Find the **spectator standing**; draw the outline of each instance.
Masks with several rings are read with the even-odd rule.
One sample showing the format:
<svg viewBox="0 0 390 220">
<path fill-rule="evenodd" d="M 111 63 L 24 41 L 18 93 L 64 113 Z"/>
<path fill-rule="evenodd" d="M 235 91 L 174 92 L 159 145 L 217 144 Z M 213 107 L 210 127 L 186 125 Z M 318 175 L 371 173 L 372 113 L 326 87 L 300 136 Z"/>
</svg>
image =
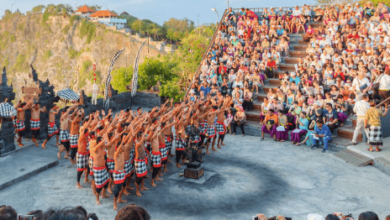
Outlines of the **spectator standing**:
<svg viewBox="0 0 390 220">
<path fill-rule="evenodd" d="M 367 110 L 371 107 L 370 106 L 368 102 L 369 98 L 368 95 L 364 94 L 363 96 L 362 94 L 362 100 L 356 102 L 354 107 L 353 110 L 356 114 L 357 116 L 357 120 L 355 129 L 352 141 L 353 146 L 354 145 L 356 145 L 357 141 L 358 134 L 359 134 L 362 128 L 363 128 L 366 135 L 368 138 L 368 129 L 364 128 L 364 124 L 365 119 Z"/>
<path fill-rule="evenodd" d="M 246 122 L 246 115 L 244 110 L 241 105 L 239 108 L 238 106 L 238 111 L 234 117 L 234 120 L 231 122 L 233 133 L 234 136 L 236 134 L 236 130 L 237 126 L 239 126 L 241 130 L 242 134 L 242 136 L 245 136 L 245 133 L 244 126 Z"/>
<path fill-rule="evenodd" d="M 371 107 L 367 110 L 365 119 L 364 123 L 364 127 L 369 129 L 368 130 L 368 139 L 370 147 L 368 150 L 369 151 L 373 152 L 373 148 L 375 145 L 377 153 L 378 152 L 382 150 L 378 147 L 383 147 L 382 132 L 380 116 L 381 117 L 387 116 L 388 108 L 385 108 L 385 111 L 383 112 L 379 109 L 375 107 L 375 101 L 370 99 L 369 103 Z"/>
</svg>

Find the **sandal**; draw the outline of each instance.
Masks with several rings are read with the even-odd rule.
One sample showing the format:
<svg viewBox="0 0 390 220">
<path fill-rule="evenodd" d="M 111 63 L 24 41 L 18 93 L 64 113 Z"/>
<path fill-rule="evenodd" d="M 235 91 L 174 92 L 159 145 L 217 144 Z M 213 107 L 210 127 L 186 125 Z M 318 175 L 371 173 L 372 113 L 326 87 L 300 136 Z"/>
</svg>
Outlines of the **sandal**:
<svg viewBox="0 0 390 220">
<path fill-rule="evenodd" d="M 382 151 L 382 150 L 378 148 L 377 147 L 376 152 L 378 152 Z"/>
<path fill-rule="evenodd" d="M 373 149 L 368 148 L 367 150 L 371 152 L 373 152 Z"/>
<path fill-rule="evenodd" d="M 279 140 L 280 142 L 284 142 L 284 140 Z"/>
</svg>

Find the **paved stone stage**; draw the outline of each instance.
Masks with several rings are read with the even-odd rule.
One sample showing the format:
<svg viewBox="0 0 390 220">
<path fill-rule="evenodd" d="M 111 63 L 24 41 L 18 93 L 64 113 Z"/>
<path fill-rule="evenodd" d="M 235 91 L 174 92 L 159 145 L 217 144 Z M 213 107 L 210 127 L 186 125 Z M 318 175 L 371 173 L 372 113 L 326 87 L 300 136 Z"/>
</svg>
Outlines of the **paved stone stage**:
<svg viewBox="0 0 390 220">
<path fill-rule="evenodd" d="M 279 143 L 267 140 L 260 142 L 258 137 L 235 135 L 227 135 L 226 140 L 227 145 L 217 152 L 212 152 L 204 158 L 204 164 L 205 172 L 212 174 L 204 183 L 195 183 L 176 177 L 184 168 L 178 169 L 170 164 L 162 182 L 157 182 L 158 188 L 151 187 L 149 178 L 146 185 L 150 190 L 143 192 L 143 197 L 137 198 L 133 190 L 130 195 L 125 197 L 128 201 L 145 207 L 153 219 L 240 219 L 247 220 L 257 213 L 265 213 L 267 216 L 281 214 L 298 219 L 305 219 L 307 214 L 315 212 L 323 215 L 336 211 L 353 213 L 355 217 L 361 212 L 369 210 L 375 211 L 382 220 L 388 213 L 388 206 L 390 198 L 383 195 L 390 195 L 389 187 L 390 177 L 372 166 L 358 167 L 353 166 L 333 156 L 333 153 L 322 154 L 320 150 L 311 150 L 305 146 L 295 147 L 288 142 L 284 143 Z M 42 173 L 0 191 L 0 204 L 7 204 L 13 206 L 20 213 L 26 213 L 31 210 L 80 205 L 84 206 L 88 211 L 97 213 L 100 219 L 113 219 L 116 214 L 112 209 L 112 197 L 102 200 L 102 206 L 96 206 L 89 185 L 82 182 L 83 189 L 76 189 L 76 167 L 65 160 L 61 160 L 58 165 Z"/>
</svg>

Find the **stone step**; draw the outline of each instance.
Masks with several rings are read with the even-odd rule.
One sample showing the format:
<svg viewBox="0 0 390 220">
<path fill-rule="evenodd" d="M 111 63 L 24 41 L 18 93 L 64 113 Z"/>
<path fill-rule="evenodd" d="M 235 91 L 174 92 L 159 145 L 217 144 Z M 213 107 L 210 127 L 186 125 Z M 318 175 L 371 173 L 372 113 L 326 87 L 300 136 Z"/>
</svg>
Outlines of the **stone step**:
<svg viewBox="0 0 390 220">
<path fill-rule="evenodd" d="M 308 47 L 307 45 L 295 45 L 294 47 L 294 51 L 301 51 L 305 52 Z"/>
<path fill-rule="evenodd" d="M 276 88 L 277 90 L 278 86 L 271 85 L 267 84 L 265 84 L 263 89 L 263 93 L 267 94 L 271 88 L 272 89 L 275 91 Z"/>
<path fill-rule="evenodd" d="M 281 84 L 279 79 L 271 78 L 269 80 L 268 78 L 269 85 L 276 86 L 280 86 Z"/>
<path fill-rule="evenodd" d="M 347 139 L 352 140 L 354 132 L 355 127 L 352 125 L 345 125 L 347 126 L 337 128 L 337 135 L 340 137 L 346 138 Z M 363 138 L 363 136 L 361 132 L 358 136 L 357 140 L 358 142 L 362 142 Z"/>
<path fill-rule="evenodd" d="M 256 110 L 254 109 L 250 111 L 246 111 L 245 113 L 246 113 L 247 120 L 250 121 L 260 122 L 260 110 Z"/>
<path fill-rule="evenodd" d="M 318 28 L 322 26 L 322 23 L 311 23 L 309 24 L 313 27 L 311 28 Z"/>
<path fill-rule="evenodd" d="M 295 67 L 294 64 L 280 64 L 279 66 L 279 70 L 284 72 L 287 71 L 292 72 L 290 71 L 295 71 Z"/>
<path fill-rule="evenodd" d="M 289 57 L 304 58 L 307 56 L 306 52 L 304 51 L 290 51 Z"/>
<path fill-rule="evenodd" d="M 298 58 L 299 59 L 300 58 L 294 57 L 288 57 L 284 58 L 284 63 L 287 64 L 298 64 L 299 62 Z"/>
</svg>

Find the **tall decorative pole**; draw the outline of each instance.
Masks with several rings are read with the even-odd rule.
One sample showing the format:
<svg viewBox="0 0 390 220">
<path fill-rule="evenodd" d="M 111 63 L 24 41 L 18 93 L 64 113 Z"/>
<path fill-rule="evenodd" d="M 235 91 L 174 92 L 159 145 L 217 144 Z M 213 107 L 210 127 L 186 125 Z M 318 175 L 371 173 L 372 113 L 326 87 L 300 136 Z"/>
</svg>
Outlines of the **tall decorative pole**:
<svg viewBox="0 0 390 220">
<path fill-rule="evenodd" d="M 97 97 L 99 88 L 97 84 L 96 83 L 96 64 L 93 64 L 93 68 L 94 74 L 93 72 L 94 78 L 94 83 L 92 89 L 92 105 L 97 105 Z"/>
</svg>

